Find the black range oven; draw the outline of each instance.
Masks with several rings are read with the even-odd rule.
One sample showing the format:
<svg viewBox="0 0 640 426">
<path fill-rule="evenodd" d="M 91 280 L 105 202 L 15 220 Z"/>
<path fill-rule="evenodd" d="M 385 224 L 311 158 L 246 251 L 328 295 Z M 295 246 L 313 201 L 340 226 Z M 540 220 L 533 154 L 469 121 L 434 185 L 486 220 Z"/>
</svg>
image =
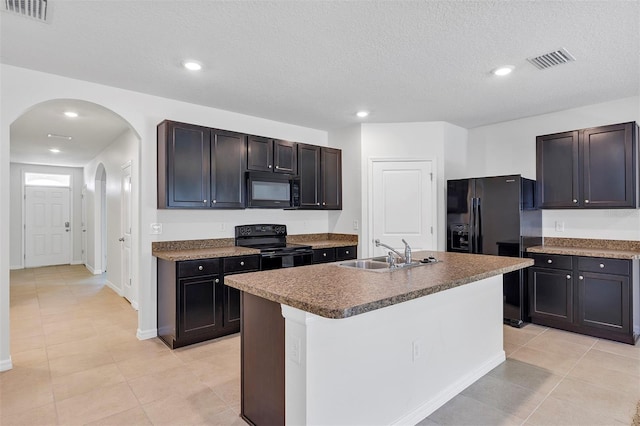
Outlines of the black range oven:
<svg viewBox="0 0 640 426">
<path fill-rule="evenodd" d="M 235 245 L 256 249 L 260 249 L 261 259 L 261 270 L 267 270 L 308 265 L 312 263 L 313 252 L 310 246 L 294 244 L 288 244 L 286 241 L 287 232 L 286 225 L 266 224 L 256 224 L 254 225 L 243 225 L 235 227 Z"/>
</svg>

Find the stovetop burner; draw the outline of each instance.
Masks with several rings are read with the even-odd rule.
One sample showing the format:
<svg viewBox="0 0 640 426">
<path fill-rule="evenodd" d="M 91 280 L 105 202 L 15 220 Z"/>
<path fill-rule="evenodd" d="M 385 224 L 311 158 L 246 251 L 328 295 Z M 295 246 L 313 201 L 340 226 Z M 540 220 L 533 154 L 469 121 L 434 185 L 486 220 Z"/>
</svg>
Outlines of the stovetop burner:
<svg viewBox="0 0 640 426">
<path fill-rule="evenodd" d="M 293 244 L 286 242 L 287 231 L 286 225 L 268 224 L 257 224 L 255 225 L 243 225 L 235 227 L 235 245 L 251 248 L 258 249 L 265 255 L 267 254 L 271 255 L 275 254 L 284 255 L 304 252 L 306 254 L 311 253 L 311 247 L 307 245 Z"/>
</svg>

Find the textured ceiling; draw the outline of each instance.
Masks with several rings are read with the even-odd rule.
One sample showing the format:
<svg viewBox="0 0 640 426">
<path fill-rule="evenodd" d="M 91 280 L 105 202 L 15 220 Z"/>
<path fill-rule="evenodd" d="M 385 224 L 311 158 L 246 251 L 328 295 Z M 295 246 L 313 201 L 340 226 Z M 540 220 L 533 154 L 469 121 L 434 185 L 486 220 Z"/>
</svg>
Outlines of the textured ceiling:
<svg viewBox="0 0 640 426">
<path fill-rule="evenodd" d="M 372 111 L 366 122 L 446 121 L 467 128 L 637 95 L 640 87 L 640 1 L 630 1 L 168 1 L 50 1 L 50 19 L 47 25 L 0 12 L 0 60 L 4 63 L 318 129 L 330 130 L 361 121 L 353 115 L 361 108 Z M 525 59 L 555 50 L 564 46 L 578 61 L 540 72 Z M 203 62 L 204 70 L 196 74 L 181 69 L 180 62 L 189 57 Z M 516 66 L 514 73 L 499 80 L 488 72 L 502 63 Z"/>
</svg>

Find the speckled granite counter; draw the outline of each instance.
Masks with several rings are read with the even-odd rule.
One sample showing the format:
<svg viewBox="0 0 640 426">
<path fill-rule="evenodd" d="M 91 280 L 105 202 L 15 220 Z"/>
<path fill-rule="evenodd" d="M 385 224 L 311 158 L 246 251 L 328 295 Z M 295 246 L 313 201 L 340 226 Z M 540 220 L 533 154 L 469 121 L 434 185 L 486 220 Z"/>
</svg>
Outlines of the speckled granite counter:
<svg viewBox="0 0 640 426">
<path fill-rule="evenodd" d="M 241 256 L 246 255 L 259 254 L 259 250 L 240 247 L 235 247 L 233 238 L 226 238 L 224 239 L 192 240 L 157 242 L 152 242 L 152 255 L 159 258 L 171 261 L 178 261 L 204 259 L 211 258 Z"/>
<path fill-rule="evenodd" d="M 545 238 L 543 246 L 528 247 L 527 252 L 534 253 L 584 256 L 589 257 L 597 257 L 619 259 L 640 259 L 640 241 L 612 240 L 586 239 L 572 238 Z"/>
<path fill-rule="evenodd" d="M 315 249 L 342 247 L 354 246 L 358 244 L 358 236 L 350 234 L 321 233 L 319 234 L 313 234 L 291 235 L 287 236 L 287 243 L 308 245 Z"/>
<path fill-rule="evenodd" d="M 337 266 L 337 263 L 324 264 L 235 275 L 226 278 L 225 284 L 271 301 L 280 303 L 328 318 L 346 318 L 484 279 L 493 276 L 517 270 L 533 265 L 533 260 L 518 258 L 422 251 L 414 253 L 414 259 L 420 259 L 432 255 L 442 262 L 386 272 L 375 272 Z"/>
</svg>

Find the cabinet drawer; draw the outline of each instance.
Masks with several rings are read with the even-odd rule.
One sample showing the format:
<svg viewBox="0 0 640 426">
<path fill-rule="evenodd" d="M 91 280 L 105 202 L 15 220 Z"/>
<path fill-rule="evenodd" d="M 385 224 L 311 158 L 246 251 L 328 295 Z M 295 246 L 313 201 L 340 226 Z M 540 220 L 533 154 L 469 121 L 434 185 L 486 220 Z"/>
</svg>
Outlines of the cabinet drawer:
<svg viewBox="0 0 640 426">
<path fill-rule="evenodd" d="M 572 269 L 572 256 L 561 255 L 543 254 L 539 254 L 529 254 L 534 260 L 535 266 L 540 267 L 550 268 L 557 269 Z"/>
<path fill-rule="evenodd" d="M 195 276 L 201 276 L 215 274 L 219 273 L 220 267 L 219 259 L 200 259 L 198 260 L 182 261 L 178 262 L 178 277 L 181 278 Z"/>
<path fill-rule="evenodd" d="M 313 249 L 313 263 L 320 263 L 331 262 L 335 261 L 336 256 L 335 252 L 335 248 L 329 248 L 325 249 Z"/>
<path fill-rule="evenodd" d="M 589 257 L 578 257 L 578 270 L 583 271 L 603 273 L 608 273 L 622 275 L 628 275 L 630 272 L 630 261 L 622 259 L 595 258 Z"/>
<path fill-rule="evenodd" d="M 255 256 L 228 257 L 223 259 L 224 269 L 225 274 L 244 272 L 256 271 L 260 269 L 260 256 L 256 255 Z"/>
<path fill-rule="evenodd" d="M 355 246 L 350 246 L 346 247 L 340 247 L 336 248 L 336 259 L 339 260 L 343 260 L 356 259 L 357 257 L 357 247 Z"/>
</svg>

